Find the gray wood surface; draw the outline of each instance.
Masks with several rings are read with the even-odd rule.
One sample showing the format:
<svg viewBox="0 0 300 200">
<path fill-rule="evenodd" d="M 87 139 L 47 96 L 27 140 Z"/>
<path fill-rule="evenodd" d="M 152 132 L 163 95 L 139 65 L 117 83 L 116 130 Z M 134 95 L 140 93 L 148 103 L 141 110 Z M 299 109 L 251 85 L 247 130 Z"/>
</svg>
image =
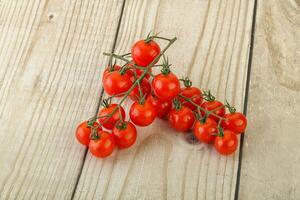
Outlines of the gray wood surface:
<svg viewBox="0 0 300 200">
<path fill-rule="evenodd" d="M 94 114 L 97 106 L 100 87 L 101 66 L 107 62 L 101 52 L 109 51 L 112 47 L 120 13 L 122 2 L 116 1 L 69 1 L 1 0 L 0 5 L 0 117 L 0 199 L 70 199 L 80 172 L 80 168 L 86 150 L 74 140 L 74 130 L 78 122 Z"/>
<path fill-rule="evenodd" d="M 243 154 L 240 184 L 240 199 L 295 200 L 300 198 L 300 151 L 299 146 L 300 142 L 300 119 L 299 115 L 300 111 L 300 53 L 300 28 L 299 1 L 267 0 L 269 1 L 258 1 L 257 18 L 257 22 L 255 33 L 250 86 L 248 107 L 249 127 L 245 137 L 245 143 L 243 149 Z"/>
<path fill-rule="evenodd" d="M 126 4 L 116 47 L 116 52 L 124 53 L 128 52 L 133 42 L 147 35 L 149 30 L 156 32 L 161 31 L 161 35 L 171 36 L 177 36 L 178 40 L 167 52 L 176 74 L 180 76 L 188 75 L 193 81 L 195 85 L 204 88 L 210 88 L 222 101 L 226 98 L 237 106 L 237 109 L 242 110 L 245 90 L 253 9 L 254 1 L 183 1 L 179 0 L 145 1 L 126 0 Z M 139 128 L 139 132 L 137 144 L 129 150 L 116 151 L 114 155 L 104 160 L 95 159 L 88 153 L 74 199 L 90 199 L 94 198 L 113 199 L 228 199 L 233 199 L 236 185 L 238 158 L 238 152 L 232 156 L 227 157 L 221 156 L 210 146 L 201 144 L 197 145 L 189 145 L 181 135 L 170 129 L 166 122 L 158 120 L 152 126 L 145 128 Z"/>
<path fill-rule="evenodd" d="M 194 0 L 190 1 L 172 0 L 105 0 L 101 1 L 91 0 L 0 0 L 0 199 L 168 199 L 235 199 L 237 193 L 240 199 L 280 199 L 295 200 L 300 198 L 300 154 L 299 150 L 300 108 L 300 81 L 299 40 L 300 36 L 299 19 L 299 0 L 268 0 L 264 1 L 246 0 Z M 245 135 L 242 157 L 239 151 L 228 157 L 221 156 L 211 147 L 202 144 L 192 145 L 187 143 L 182 135 L 171 130 L 167 123 L 159 120 L 149 127 L 140 129 L 136 145 L 127 150 L 116 150 L 110 158 L 96 159 L 86 152 L 86 148 L 75 142 L 74 133 L 77 124 L 97 113 L 101 81 L 101 74 L 108 59 L 101 52 L 110 52 L 116 43 L 116 53 L 127 53 L 135 40 L 145 37 L 150 30 L 167 37 L 177 36 L 178 40 L 167 53 L 177 75 L 190 77 L 195 85 L 205 89 L 211 89 L 221 101 L 227 99 L 241 111 L 246 108 L 249 122 L 249 126 Z M 131 105 L 127 102 L 126 109 Z"/>
</svg>

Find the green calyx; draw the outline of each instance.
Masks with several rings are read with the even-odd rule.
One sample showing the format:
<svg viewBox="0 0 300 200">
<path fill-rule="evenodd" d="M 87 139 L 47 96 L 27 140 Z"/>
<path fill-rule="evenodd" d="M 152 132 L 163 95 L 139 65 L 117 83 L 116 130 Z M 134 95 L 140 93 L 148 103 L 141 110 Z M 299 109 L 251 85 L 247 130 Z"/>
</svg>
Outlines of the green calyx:
<svg viewBox="0 0 300 200">
<path fill-rule="evenodd" d="M 147 36 L 145 40 L 144 38 L 145 43 L 148 43 L 152 41 L 154 37 L 154 35 L 151 35 L 151 32 L 153 31 L 150 31 Z"/>
<path fill-rule="evenodd" d="M 190 80 L 186 77 L 186 78 L 181 79 L 179 80 L 183 82 L 185 87 L 188 88 L 192 86 L 192 81 Z"/>
<path fill-rule="evenodd" d="M 222 127 L 220 126 L 218 126 L 218 131 L 217 136 L 219 137 L 223 137 L 224 135 L 224 131 Z"/>
<path fill-rule="evenodd" d="M 120 74 L 123 75 L 124 75 L 129 68 L 128 65 L 128 63 L 127 63 L 123 65 L 120 70 Z"/>
<path fill-rule="evenodd" d="M 116 69 L 115 68 L 116 64 L 116 60 L 114 58 L 114 61 L 112 57 L 110 57 L 108 68 L 108 71 L 111 72 L 115 71 Z"/>
<path fill-rule="evenodd" d="M 150 34 L 153 32 L 151 31 L 150 31 L 147 36 L 145 40 L 144 38 L 145 43 L 148 43 L 152 41 L 157 35 L 158 34 L 152 34 L 154 35 Z"/>
<path fill-rule="evenodd" d="M 97 128 L 93 127 L 92 126 L 90 138 L 92 140 L 96 140 L 100 139 L 101 135 L 98 134 L 98 132 Z"/>
<path fill-rule="evenodd" d="M 102 106 L 106 108 L 109 107 L 110 103 L 111 105 L 111 98 L 106 98 L 108 99 L 103 99 L 101 103 Z"/>
<path fill-rule="evenodd" d="M 201 110 L 198 110 L 194 112 L 196 119 L 202 124 L 204 124 L 205 123 L 207 119 L 207 115 L 205 114 L 202 118 L 202 115 L 200 111 Z"/>
<path fill-rule="evenodd" d="M 203 97 L 205 100 L 210 102 L 215 100 L 216 99 L 215 96 L 212 95 L 209 89 L 208 91 L 204 91 L 203 93 Z"/>
<path fill-rule="evenodd" d="M 117 127 L 119 130 L 123 130 L 127 128 L 127 123 L 123 121 L 119 121 L 116 125 L 116 129 Z"/>
<path fill-rule="evenodd" d="M 91 128 L 94 127 L 94 123 L 96 122 L 96 119 L 90 119 L 92 120 L 88 120 L 87 123 L 87 127 Z"/>
<path fill-rule="evenodd" d="M 161 66 L 162 66 L 161 74 L 162 72 L 162 74 L 167 75 L 171 72 L 170 68 L 171 64 L 169 64 L 168 58 L 163 55 L 163 62 Z"/>
<path fill-rule="evenodd" d="M 225 107 L 227 107 L 230 113 L 235 113 L 236 112 L 236 108 L 230 105 L 226 99 Z"/>
<path fill-rule="evenodd" d="M 173 101 L 174 106 L 176 110 L 180 110 L 182 107 L 182 105 L 179 99 L 177 98 L 176 97 Z"/>
</svg>

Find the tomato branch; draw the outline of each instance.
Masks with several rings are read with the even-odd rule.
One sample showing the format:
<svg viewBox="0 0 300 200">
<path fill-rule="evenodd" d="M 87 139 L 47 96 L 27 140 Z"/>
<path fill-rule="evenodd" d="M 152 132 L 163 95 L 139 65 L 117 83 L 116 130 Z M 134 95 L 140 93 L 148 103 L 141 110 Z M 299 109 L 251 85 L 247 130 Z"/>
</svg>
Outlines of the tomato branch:
<svg viewBox="0 0 300 200">
<path fill-rule="evenodd" d="M 154 60 L 146 67 L 145 68 L 144 72 L 137 78 L 129 90 L 125 92 L 124 96 L 118 104 L 118 105 L 107 117 L 104 121 L 94 128 L 97 128 L 101 126 L 107 122 L 115 113 L 120 107 L 122 104 L 127 98 L 131 92 L 142 80 L 146 75 L 148 70 L 155 65 L 156 62 L 163 56 L 166 51 L 177 39 L 176 37 L 173 38 L 168 40 L 169 42 L 166 46 Z M 130 61 L 122 56 L 112 53 L 104 53 L 104 55 L 116 58 L 124 61 L 128 63 L 130 62 Z M 97 118 L 97 117 L 92 118 L 92 120 L 98 119 Z"/>
</svg>

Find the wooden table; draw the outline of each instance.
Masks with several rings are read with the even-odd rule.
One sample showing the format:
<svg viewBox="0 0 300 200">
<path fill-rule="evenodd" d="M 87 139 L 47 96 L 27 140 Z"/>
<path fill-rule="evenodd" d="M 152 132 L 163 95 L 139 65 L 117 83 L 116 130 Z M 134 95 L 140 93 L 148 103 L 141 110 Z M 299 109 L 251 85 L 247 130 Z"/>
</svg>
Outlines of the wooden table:
<svg viewBox="0 0 300 200">
<path fill-rule="evenodd" d="M 295 200 L 300 198 L 300 59 L 300 29 L 299 0 L 267 0 L 261 1 L 249 0 L 192 0 L 188 1 L 174 0 L 100 0 L 0 0 L 0 142 L 0 199 L 131 199 L 224 199 L 258 200 L 262 199 Z M 178 40 L 167 53 L 179 76 L 189 76 L 195 85 L 212 90 L 221 101 L 227 99 L 247 114 L 249 122 L 247 132 L 240 138 L 242 145 L 240 151 L 229 157 L 219 156 L 212 147 L 203 144 L 193 145 L 187 143 L 180 134 L 175 134 L 166 123 L 158 120 L 150 128 L 140 129 L 137 144 L 128 150 L 114 152 L 113 156 L 103 160 L 92 157 L 73 137 L 77 123 L 97 113 L 101 82 L 101 74 L 108 60 L 101 52 L 127 52 L 135 40 L 145 37 L 150 30 L 168 37 L 177 36 Z"/>
</svg>

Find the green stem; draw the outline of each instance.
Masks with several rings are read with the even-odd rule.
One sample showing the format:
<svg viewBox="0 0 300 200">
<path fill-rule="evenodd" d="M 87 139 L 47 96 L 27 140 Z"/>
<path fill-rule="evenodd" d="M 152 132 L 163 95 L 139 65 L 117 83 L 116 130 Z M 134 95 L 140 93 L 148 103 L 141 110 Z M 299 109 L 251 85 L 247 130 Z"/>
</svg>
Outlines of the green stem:
<svg viewBox="0 0 300 200">
<path fill-rule="evenodd" d="M 121 55 L 119 55 L 112 53 L 103 53 L 103 55 L 108 56 L 109 56 L 119 59 L 128 63 L 132 62 L 131 61 L 125 58 Z"/>
<path fill-rule="evenodd" d="M 131 53 L 125 53 L 127 54 L 123 54 L 120 56 L 125 57 L 129 55 L 131 55 Z"/>
<path fill-rule="evenodd" d="M 148 72 L 148 73 L 151 77 L 155 77 L 155 76 L 152 72 Z"/>
<path fill-rule="evenodd" d="M 126 92 L 121 92 L 123 93 L 116 94 L 108 97 L 107 99 L 111 99 L 115 97 L 121 96 L 126 94 Z"/>
<path fill-rule="evenodd" d="M 218 115 L 217 115 L 214 113 L 203 108 L 197 104 L 192 101 L 188 98 L 180 94 L 177 96 L 179 96 L 188 102 L 189 102 L 195 106 L 199 109 L 205 112 L 206 114 L 215 116 L 216 117 L 220 119 L 224 119 L 223 120 L 226 118 L 221 117 Z"/>
<path fill-rule="evenodd" d="M 171 42 L 172 39 L 170 39 L 158 36 L 152 36 L 151 39 L 153 39 L 153 38 L 165 40 Z"/>
<path fill-rule="evenodd" d="M 216 111 L 220 109 L 226 107 L 223 105 L 221 106 L 220 106 L 212 110 L 208 111 L 207 110 L 208 115 L 215 112 Z"/>
<path fill-rule="evenodd" d="M 143 93 L 141 87 L 141 85 L 142 84 L 138 83 L 138 87 L 140 99 L 141 98 L 143 97 Z"/>
</svg>

